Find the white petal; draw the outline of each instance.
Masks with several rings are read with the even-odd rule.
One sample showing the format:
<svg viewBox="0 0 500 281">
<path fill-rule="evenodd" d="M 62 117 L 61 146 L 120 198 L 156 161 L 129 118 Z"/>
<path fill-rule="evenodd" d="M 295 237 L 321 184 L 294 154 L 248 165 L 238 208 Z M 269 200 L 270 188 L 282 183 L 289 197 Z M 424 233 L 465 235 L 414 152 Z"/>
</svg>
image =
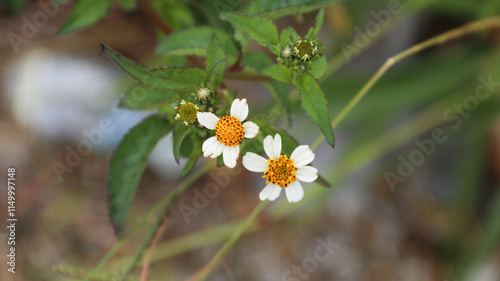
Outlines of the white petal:
<svg viewBox="0 0 500 281">
<path fill-rule="evenodd" d="M 205 127 L 211 130 L 214 130 L 217 122 L 219 121 L 219 117 L 210 112 L 198 112 L 197 115 L 198 122 Z"/>
<path fill-rule="evenodd" d="M 299 181 L 294 181 L 296 182 L 293 182 L 285 188 L 286 195 L 289 202 L 292 203 L 300 201 L 303 197 L 304 196 L 304 192 L 302 187 Z"/>
<path fill-rule="evenodd" d="M 245 131 L 245 133 L 244 137 L 250 139 L 250 138 L 254 138 L 258 133 L 260 128 L 259 127 L 259 126 L 254 123 L 250 121 L 248 121 L 243 124 L 242 125 Z"/>
<path fill-rule="evenodd" d="M 240 100 L 239 99 L 235 99 L 232 104 L 230 112 L 231 116 L 235 117 L 241 121 L 239 122 L 243 122 L 247 117 L 249 112 L 248 104 L 247 106 L 247 101 L 245 98 Z"/>
<path fill-rule="evenodd" d="M 239 145 L 238 145 L 234 147 L 230 146 L 225 146 L 223 152 L 223 157 L 224 163 L 227 167 L 232 168 L 233 168 L 236 166 L 236 162 L 239 156 Z"/>
<path fill-rule="evenodd" d="M 281 136 L 278 134 L 276 134 L 273 143 L 273 149 L 274 153 L 276 156 L 276 158 L 279 158 L 281 156 L 282 144 Z"/>
<path fill-rule="evenodd" d="M 292 153 L 290 158 L 294 160 L 294 163 L 297 168 L 299 168 L 310 163 L 314 160 L 315 156 L 313 152 L 310 150 L 308 145 L 301 145 L 296 148 Z"/>
<path fill-rule="evenodd" d="M 216 137 L 214 136 L 209 138 L 203 143 L 202 148 L 203 153 L 204 157 L 207 157 L 215 152 L 216 148 L 219 143 Z"/>
<path fill-rule="evenodd" d="M 242 163 L 245 168 L 250 171 L 255 172 L 264 172 L 267 170 L 268 166 L 268 161 L 264 158 L 261 156 L 251 152 L 247 152 L 243 157 Z"/>
<path fill-rule="evenodd" d="M 271 183 L 270 183 L 260 192 L 259 197 L 261 201 L 268 199 L 271 201 L 275 200 L 279 195 L 281 193 L 281 189 L 278 185 Z"/>
<path fill-rule="evenodd" d="M 312 182 L 317 179 L 318 175 L 318 170 L 315 168 L 311 166 L 302 166 L 295 172 L 297 179 L 303 182 Z"/>
<path fill-rule="evenodd" d="M 276 159 L 280 157 L 280 150 L 279 152 L 275 152 L 274 149 L 274 141 L 272 136 L 268 135 L 264 140 L 263 144 L 264 148 L 265 151 L 269 158 L 271 158 Z"/>
<path fill-rule="evenodd" d="M 218 145 L 210 156 L 212 158 L 216 158 L 221 155 L 225 146 L 223 143 L 218 142 L 217 141 Z"/>
</svg>

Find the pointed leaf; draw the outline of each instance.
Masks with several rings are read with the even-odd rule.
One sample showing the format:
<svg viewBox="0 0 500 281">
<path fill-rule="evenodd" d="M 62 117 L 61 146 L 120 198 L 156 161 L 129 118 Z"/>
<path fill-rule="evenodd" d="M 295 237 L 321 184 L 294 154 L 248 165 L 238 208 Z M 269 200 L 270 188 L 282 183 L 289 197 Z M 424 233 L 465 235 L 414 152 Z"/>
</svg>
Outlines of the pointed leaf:
<svg viewBox="0 0 500 281">
<path fill-rule="evenodd" d="M 152 69 L 148 67 L 130 60 L 122 56 L 103 44 L 101 44 L 101 51 L 119 67 L 133 78 L 145 85 L 157 89 L 175 90 L 193 88 L 201 83 L 206 78 L 206 71 L 200 68 L 192 67 L 168 67 Z"/>
<path fill-rule="evenodd" d="M 256 16 L 250 16 L 235 12 L 226 12 L 219 15 L 222 20 L 227 20 L 236 28 L 242 30 L 246 32 L 255 40 L 264 46 L 267 43 L 276 44 L 279 42 L 277 29 L 273 22 L 269 20 L 262 17 Z"/>
<path fill-rule="evenodd" d="M 171 129 L 171 125 L 168 120 L 162 119 L 155 115 L 146 118 L 134 127 L 125 135 L 115 151 L 111 161 L 108 176 L 108 205 L 110 218 L 115 228 L 115 232 L 119 237 L 123 237 L 125 219 L 132 202 L 143 172 L 146 166 L 148 156 L 158 141 L 164 136 L 169 133 Z"/>
<path fill-rule="evenodd" d="M 105 17 L 111 5 L 112 0 L 78 0 L 74 6 L 68 18 L 59 31 L 60 35 L 66 33 L 89 26 L 97 22 L 104 17 Z"/>
<path fill-rule="evenodd" d="M 175 55 L 189 55 L 206 56 L 209 45 L 210 39 L 214 33 L 220 41 L 226 53 L 232 62 L 237 57 L 238 49 L 237 45 L 233 38 L 228 34 L 225 31 L 210 27 L 195 27 L 193 28 L 185 29 L 174 32 L 164 38 L 158 45 L 155 50 L 155 52 Z"/>
<path fill-rule="evenodd" d="M 318 126 L 323 133 L 328 143 L 333 147 L 335 142 L 333 131 L 327 105 L 326 97 L 317 80 L 310 75 L 305 73 L 300 76 L 293 79 L 293 83 L 299 91 L 301 96 L 302 106 L 306 113 Z"/>
<path fill-rule="evenodd" d="M 211 77 L 211 81 L 214 88 L 218 88 L 222 82 L 226 65 L 226 58 L 223 47 L 216 35 L 212 35 L 210 39 L 206 60 L 206 69 L 207 73 L 213 72 L 213 76 Z M 218 63 L 222 61 L 221 65 Z"/>
<path fill-rule="evenodd" d="M 188 126 L 179 121 L 180 122 L 174 122 L 176 123 L 174 127 L 173 134 L 173 152 L 175 160 L 179 165 L 180 158 L 180 155 L 181 145 L 184 139 L 188 134 L 190 130 Z"/>
<path fill-rule="evenodd" d="M 313 27 L 311 27 L 307 34 L 307 35 L 311 40 L 315 38 L 319 32 L 323 24 L 325 11 L 324 12 L 324 8 L 323 8 L 321 9 L 320 9 L 316 17 L 315 24 Z"/>
<path fill-rule="evenodd" d="M 291 83 L 292 81 L 292 72 L 289 68 L 284 65 L 278 64 L 274 64 L 267 68 L 262 71 L 262 75 L 263 74 L 279 81 L 287 83 Z"/>
<path fill-rule="evenodd" d="M 323 76 L 327 69 L 328 64 L 326 59 L 325 56 L 322 56 L 318 58 L 312 60 L 311 64 L 308 66 L 310 74 L 314 77 L 314 78 L 319 79 Z"/>
</svg>

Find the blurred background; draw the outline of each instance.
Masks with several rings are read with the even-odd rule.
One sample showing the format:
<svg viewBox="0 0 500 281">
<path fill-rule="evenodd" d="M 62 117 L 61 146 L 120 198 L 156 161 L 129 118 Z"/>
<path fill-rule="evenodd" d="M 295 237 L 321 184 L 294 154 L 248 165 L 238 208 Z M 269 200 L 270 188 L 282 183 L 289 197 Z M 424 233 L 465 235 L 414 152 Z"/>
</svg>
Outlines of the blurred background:
<svg viewBox="0 0 500 281">
<path fill-rule="evenodd" d="M 305 185 L 306 198 L 298 204 L 289 204 L 283 196 L 264 210 L 254 227 L 232 249 L 208 280 L 437 280 L 500 280 L 500 38 L 500 29 L 472 34 L 428 49 L 399 63 L 389 70 L 336 129 L 336 146 L 334 150 L 324 143 L 318 148 L 313 164 L 333 185 L 328 189 L 313 184 Z M 155 53 L 154 48 L 164 33 L 195 25 L 208 25 L 230 30 L 230 25 L 217 19 L 217 12 L 239 10 L 248 5 L 247 1 L 145 0 L 126 8 L 114 2 L 106 17 L 95 25 L 69 34 L 57 34 L 73 7 L 73 1 L 59 1 L 59 6 L 51 5 L 52 1 L 2 1 L 0 14 L 0 179 L 6 184 L 8 167 L 16 168 L 16 274 L 7 272 L 7 227 L 1 229 L 0 280 L 82 280 L 112 250 L 110 257 L 89 280 L 117 280 L 146 234 L 151 221 L 145 219 L 152 208 L 180 182 L 177 175 L 180 170 L 171 153 L 171 135 L 162 140 L 152 153 L 128 219 L 129 230 L 139 225 L 125 241 L 118 242 L 108 221 L 106 201 L 106 173 L 111 153 L 127 130 L 152 112 L 124 110 L 119 107 L 120 95 L 134 82 L 103 56 L 99 56 L 99 43 L 104 43 L 128 58 L 155 67 L 166 65 L 184 65 L 186 61 Z M 353 0 L 331 4 L 326 10 L 325 23 L 319 35 L 334 71 L 322 81 L 333 119 L 388 58 L 428 38 L 470 22 L 497 15 L 500 11 L 500 2 L 495 0 L 411 0 Z M 149 280 L 186 280 L 204 266 L 238 225 L 258 204 L 258 193 L 265 186 L 259 175 L 245 171 L 240 166 L 233 171 L 222 168 L 214 169 L 199 179 L 181 195 L 150 257 Z M 272 99 L 264 86 L 254 82 L 227 81 L 230 88 L 249 100 L 250 110 L 262 111 Z M 298 101 L 294 106 L 289 132 L 303 144 L 312 144 L 321 133 L 302 112 Z M 186 217 L 185 207 L 197 206 L 196 195 L 208 182 L 223 181 L 224 188 L 202 208 Z M 282 18 L 277 23 L 279 29 L 292 25 L 303 36 L 316 17 L 314 12 Z M 5 184 L 0 190 L 0 217 L 3 225 L 7 223 L 7 190 Z M 128 279 L 140 280 L 141 266 L 140 262 Z M 250 51 L 269 53 L 254 43 Z M 103 122 L 110 122 L 112 130 L 102 130 Z"/>
</svg>

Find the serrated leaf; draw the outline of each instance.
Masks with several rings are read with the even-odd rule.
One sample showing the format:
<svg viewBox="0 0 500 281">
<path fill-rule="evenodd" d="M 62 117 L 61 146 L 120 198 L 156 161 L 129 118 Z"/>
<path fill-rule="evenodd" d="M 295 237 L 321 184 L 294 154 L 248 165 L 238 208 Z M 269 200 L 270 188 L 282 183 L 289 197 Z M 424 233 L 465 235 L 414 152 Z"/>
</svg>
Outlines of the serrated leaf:
<svg viewBox="0 0 500 281">
<path fill-rule="evenodd" d="M 284 16 L 297 14 L 302 13 L 306 13 L 320 8 L 325 7 L 331 4 L 340 1 L 338 0 L 300 0 L 280 1 L 258 0 L 253 0 L 247 9 L 244 10 L 245 13 L 250 14 L 256 14 L 270 19 L 275 20 Z"/>
<path fill-rule="evenodd" d="M 220 19 L 228 21 L 236 28 L 244 31 L 248 33 L 250 37 L 251 37 L 258 42 L 263 45 L 267 44 L 265 43 L 277 44 L 279 40 L 278 37 L 278 33 L 276 27 L 273 22 L 269 20 L 262 17 L 256 16 L 252 16 L 244 15 L 240 13 L 236 12 L 226 12 L 220 14 Z"/>
<path fill-rule="evenodd" d="M 294 77 L 293 82 L 294 86 L 299 90 L 301 96 L 302 106 L 306 114 L 312 118 L 312 119 L 318 126 L 324 135 L 328 143 L 334 148 L 335 140 L 327 105 L 326 97 L 317 80 L 309 74 L 304 73 L 300 76 Z"/>
<path fill-rule="evenodd" d="M 97 22 L 104 17 L 105 17 L 111 5 L 112 0 L 78 0 L 74 5 L 72 10 L 68 18 L 60 29 L 58 33 L 62 34 L 77 30 L 91 25 Z"/>
<path fill-rule="evenodd" d="M 158 45 L 155 50 L 155 52 L 177 55 L 195 55 L 205 57 L 209 46 L 210 39 L 214 33 L 217 36 L 230 60 L 230 63 L 235 60 L 238 53 L 238 47 L 232 37 L 228 34 L 225 31 L 210 27 L 195 27 L 193 28 L 185 29 L 174 32 L 164 38 Z"/>
<path fill-rule="evenodd" d="M 197 140 L 194 145 L 193 148 L 191 156 L 188 159 L 185 165 L 178 176 L 181 178 L 187 175 L 194 167 L 198 159 L 202 153 L 202 142 L 201 140 Z"/>
<path fill-rule="evenodd" d="M 327 69 L 328 64 L 326 59 L 325 56 L 321 56 L 321 57 L 314 59 L 308 67 L 309 68 L 309 72 L 314 78 L 319 79 L 323 76 Z"/>
<path fill-rule="evenodd" d="M 262 71 L 262 75 L 263 74 L 281 82 L 290 83 L 292 82 L 292 71 L 287 67 L 283 65 L 279 64 L 274 64 L 267 68 Z"/>
<path fill-rule="evenodd" d="M 287 27 L 281 31 L 280 38 L 280 43 L 282 47 L 286 45 L 289 45 L 291 39 L 293 42 L 297 41 L 299 36 L 298 35 L 294 28 L 290 27 Z"/>
<path fill-rule="evenodd" d="M 188 134 L 190 132 L 189 127 L 185 125 L 181 122 L 180 121 L 178 122 L 174 122 L 176 123 L 174 127 L 173 134 L 173 152 L 175 161 L 179 164 L 180 159 L 180 155 L 181 145 L 184 139 Z"/>
<path fill-rule="evenodd" d="M 320 9 L 316 17 L 315 24 L 314 26 L 310 28 L 307 34 L 307 35 L 311 40 L 315 38 L 319 32 L 323 24 L 325 11 L 324 12 L 324 8 L 323 8 L 321 9 Z"/>
<path fill-rule="evenodd" d="M 206 76 L 206 71 L 200 68 L 192 67 L 168 67 L 152 69 L 148 67 L 128 59 L 122 56 L 103 44 L 101 44 L 101 51 L 119 67 L 133 78 L 146 86 L 157 89 L 172 90 L 186 89 L 193 88 L 203 82 Z"/>
<path fill-rule="evenodd" d="M 120 100 L 119 106 L 126 109 L 137 110 L 151 110 L 158 109 L 162 104 L 167 103 L 176 96 L 175 92 L 164 90 L 158 90 L 151 88 L 139 84 L 133 86 L 125 92 L 124 96 Z"/>
<path fill-rule="evenodd" d="M 135 0 L 118 0 L 119 3 L 122 8 L 126 10 L 130 10 L 134 9 L 136 5 Z"/>
<path fill-rule="evenodd" d="M 222 77 L 220 78 L 219 85 L 222 83 L 222 80 L 224 72 L 227 59 L 222 59 L 215 63 L 215 64 L 210 70 L 205 80 L 205 84 L 212 84 L 213 86 L 214 82 L 215 74 L 222 72 Z"/>
<path fill-rule="evenodd" d="M 213 70 L 213 75 L 210 79 L 212 84 L 214 88 L 218 88 L 221 84 L 223 79 L 224 73 L 226 66 L 226 56 L 222 45 L 216 35 L 212 35 L 210 39 L 209 46 L 207 51 L 206 64 L 206 71 L 210 74 Z"/>
<path fill-rule="evenodd" d="M 110 218 L 115 228 L 115 231 L 118 237 L 123 237 L 125 220 L 132 202 L 143 172 L 146 166 L 148 156 L 158 141 L 164 136 L 170 132 L 171 128 L 170 122 L 155 115 L 146 118 L 130 130 L 123 138 L 114 153 L 110 164 L 108 176 L 108 205 Z"/>
</svg>

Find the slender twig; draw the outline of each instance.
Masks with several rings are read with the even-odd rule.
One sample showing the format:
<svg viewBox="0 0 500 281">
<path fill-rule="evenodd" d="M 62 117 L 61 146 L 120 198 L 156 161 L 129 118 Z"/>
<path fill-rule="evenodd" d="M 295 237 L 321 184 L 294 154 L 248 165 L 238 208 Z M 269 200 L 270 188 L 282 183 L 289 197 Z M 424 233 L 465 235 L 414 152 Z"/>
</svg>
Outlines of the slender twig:
<svg viewBox="0 0 500 281">
<path fill-rule="evenodd" d="M 155 235 L 155 236 L 145 256 L 142 270 L 141 275 L 141 281 L 146 281 L 148 280 L 149 270 L 150 261 L 152 252 L 154 247 L 157 243 L 162 235 L 165 231 L 168 224 L 168 218 L 165 218 L 161 226 Z"/>
<path fill-rule="evenodd" d="M 200 281 L 205 280 L 208 276 L 221 261 L 227 253 L 244 233 L 253 225 L 254 221 L 258 215 L 270 201 L 262 201 L 252 212 L 247 218 L 234 232 L 214 256 L 207 265 L 203 268 L 195 275 L 188 280 L 191 281 Z"/>
<path fill-rule="evenodd" d="M 178 195 L 187 188 L 199 178 L 207 172 L 216 164 L 212 161 L 206 163 L 195 171 L 191 176 L 181 183 L 157 204 L 157 205 L 151 212 L 161 209 L 161 213 L 153 224 L 145 238 L 136 252 L 132 258 L 129 264 L 125 269 L 121 280 L 123 281 L 127 276 L 133 269 L 142 256 L 144 251 L 151 243 L 161 225 L 161 223 L 169 214 Z"/>
<path fill-rule="evenodd" d="M 441 44 L 468 34 L 487 29 L 500 27 L 500 17 L 491 18 L 470 23 L 431 38 L 391 57 L 387 59 L 383 65 L 378 70 L 353 98 L 343 109 L 332 122 L 332 127 L 336 127 L 352 110 L 381 77 L 386 73 L 386 71 L 396 63 L 406 58 L 433 46 Z M 314 143 L 311 147 L 314 149 L 318 147 L 320 143 L 324 140 L 324 136 L 322 134 Z"/>
</svg>

